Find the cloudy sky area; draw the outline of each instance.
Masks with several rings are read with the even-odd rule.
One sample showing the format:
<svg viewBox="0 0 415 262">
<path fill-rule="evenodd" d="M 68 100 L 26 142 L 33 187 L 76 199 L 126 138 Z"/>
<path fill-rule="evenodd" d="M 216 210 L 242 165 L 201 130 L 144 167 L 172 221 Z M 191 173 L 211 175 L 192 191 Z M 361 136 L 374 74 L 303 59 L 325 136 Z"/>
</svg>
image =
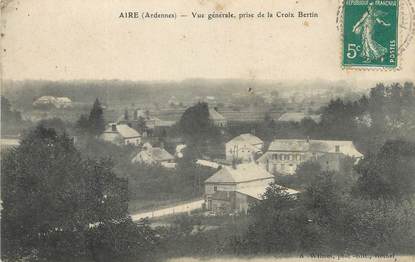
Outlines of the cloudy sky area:
<svg viewBox="0 0 415 262">
<path fill-rule="evenodd" d="M 2 11 L 3 28 L 2 47 L 2 69 L 3 79 L 19 80 L 26 79 L 39 79 L 60 80 L 83 79 L 172 80 L 178 81 L 189 78 L 216 78 L 283 80 L 289 79 L 306 80 L 318 78 L 331 81 L 344 80 L 356 82 L 363 81 L 390 81 L 415 78 L 415 50 L 413 41 L 409 49 L 405 51 L 401 70 L 397 72 L 355 71 L 341 70 L 340 65 L 341 38 L 336 26 L 337 0 L 303 0 L 273 1 L 261 0 L 253 2 L 248 0 L 220 0 L 216 1 L 198 0 L 145 1 L 141 0 L 71 0 L 18 0 L 10 2 Z M 212 21 L 190 19 L 191 12 L 240 12 L 279 11 L 297 12 L 298 10 L 313 11 L 319 14 L 319 18 L 299 19 L 245 20 L 216 20 Z M 190 17 L 174 20 L 161 19 L 157 20 L 125 19 L 117 18 L 122 11 L 143 11 L 184 14 Z"/>
</svg>

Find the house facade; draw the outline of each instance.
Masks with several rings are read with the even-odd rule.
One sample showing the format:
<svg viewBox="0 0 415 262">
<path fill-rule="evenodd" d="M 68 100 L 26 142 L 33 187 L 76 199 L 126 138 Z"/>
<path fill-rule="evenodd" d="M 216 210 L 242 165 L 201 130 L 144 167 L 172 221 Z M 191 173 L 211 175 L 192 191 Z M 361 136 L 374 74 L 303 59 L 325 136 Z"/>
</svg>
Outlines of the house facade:
<svg viewBox="0 0 415 262">
<path fill-rule="evenodd" d="M 264 144 L 262 140 L 255 136 L 251 134 L 242 134 L 232 139 L 226 143 L 225 147 L 226 153 L 225 151 L 226 160 L 231 161 L 236 159 L 241 161 L 246 162 L 254 161 L 258 155 L 262 153 L 262 151 Z"/>
<path fill-rule="evenodd" d="M 338 170 L 340 167 L 340 162 L 343 157 L 351 157 L 357 160 L 362 158 L 363 156 L 355 147 L 352 141 L 329 140 L 289 139 L 276 139 L 271 143 L 267 152 L 263 156 L 258 159 L 258 163 L 269 172 L 273 174 L 277 174 L 290 175 L 295 173 L 298 166 L 303 163 L 309 160 L 319 161 L 326 170 Z"/>
<path fill-rule="evenodd" d="M 111 123 L 113 124 L 109 124 L 109 126 L 103 133 L 100 137 L 102 140 L 113 143 L 119 145 L 131 145 L 138 146 L 141 142 L 141 135 L 134 129 L 125 124 L 119 124 Z"/>
<path fill-rule="evenodd" d="M 245 163 L 235 166 L 224 166 L 213 175 L 205 181 L 205 204 L 207 209 L 216 213 L 229 212 L 246 212 L 250 203 L 259 199 L 269 185 L 269 184 L 274 182 L 274 176 L 259 166 L 253 163 Z M 253 192 L 254 190 L 258 194 L 247 194 L 247 192 Z"/>
</svg>

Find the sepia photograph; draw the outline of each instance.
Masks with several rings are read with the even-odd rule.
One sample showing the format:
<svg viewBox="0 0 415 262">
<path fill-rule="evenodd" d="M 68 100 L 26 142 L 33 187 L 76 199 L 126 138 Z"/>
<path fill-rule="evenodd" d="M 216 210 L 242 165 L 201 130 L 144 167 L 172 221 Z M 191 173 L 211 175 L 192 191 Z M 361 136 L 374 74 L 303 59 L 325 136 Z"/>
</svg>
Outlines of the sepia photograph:
<svg viewBox="0 0 415 262">
<path fill-rule="evenodd" d="M 45 261 L 58 262 L 224 262 L 309 262 L 354 261 L 415 262 L 415 39 L 415 2 L 411 0 L 258 0 L 174 0 L 170 1 L 116 0 L 1 0 L 1 72 L 1 131 L 0 135 L 1 193 L 1 262 Z"/>
</svg>

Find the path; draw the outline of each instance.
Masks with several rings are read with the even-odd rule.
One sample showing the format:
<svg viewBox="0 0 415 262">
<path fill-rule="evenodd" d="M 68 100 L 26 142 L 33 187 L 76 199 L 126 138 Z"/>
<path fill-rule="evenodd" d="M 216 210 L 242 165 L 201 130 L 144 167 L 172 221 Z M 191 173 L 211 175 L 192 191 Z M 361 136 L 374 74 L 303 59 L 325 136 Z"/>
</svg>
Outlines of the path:
<svg viewBox="0 0 415 262">
<path fill-rule="evenodd" d="M 204 200 L 202 199 L 198 199 L 193 201 L 173 206 L 163 208 L 151 211 L 143 212 L 139 213 L 131 214 L 131 217 L 133 221 L 139 221 L 140 219 L 147 218 L 154 218 L 159 217 L 176 214 L 189 212 L 193 210 L 201 209 L 204 202 Z"/>
</svg>

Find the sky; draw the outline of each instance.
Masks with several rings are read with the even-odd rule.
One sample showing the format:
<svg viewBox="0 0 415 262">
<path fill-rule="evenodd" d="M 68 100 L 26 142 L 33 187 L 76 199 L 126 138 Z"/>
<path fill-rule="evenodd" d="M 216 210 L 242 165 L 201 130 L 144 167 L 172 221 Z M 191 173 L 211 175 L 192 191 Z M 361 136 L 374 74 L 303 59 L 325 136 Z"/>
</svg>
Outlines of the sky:
<svg viewBox="0 0 415 262">
<path fill-rule="evenodd" d="M 87 79 L 110 79 L 152 81 L 178 81 L 190 78 L 224 79 L 299 80 L 323 79 L 330 81 L 343 80 L 356 82 L 363 81 L 397 81 L 415 78 L 415 49 L 413 41 L 403 54 L 400 71 L 367 71 L 345 70 L 340 67 L 341 36 L 336 23 L 336 16 L 339 5 L 338 0 L 260 0 L 256 1 L 244 0 L 145 0 L 14 0 L 2 9 L 2 79 L 14 80 L 35 79 L 58 80 Z M 254 13 L 270 11 L 274 13 L 278 11 L 295 13 L 299 10 L 318 13 L 318 18 L 231 20 L 221 20 L 191 19 L 191 12 L 210 13 L 215 12 Z M 148 20 L 119 18 L 119 13 L 125 11 L 174 12 L 178 15 L 185 14 L 186 18 Z"/>
</svg>

